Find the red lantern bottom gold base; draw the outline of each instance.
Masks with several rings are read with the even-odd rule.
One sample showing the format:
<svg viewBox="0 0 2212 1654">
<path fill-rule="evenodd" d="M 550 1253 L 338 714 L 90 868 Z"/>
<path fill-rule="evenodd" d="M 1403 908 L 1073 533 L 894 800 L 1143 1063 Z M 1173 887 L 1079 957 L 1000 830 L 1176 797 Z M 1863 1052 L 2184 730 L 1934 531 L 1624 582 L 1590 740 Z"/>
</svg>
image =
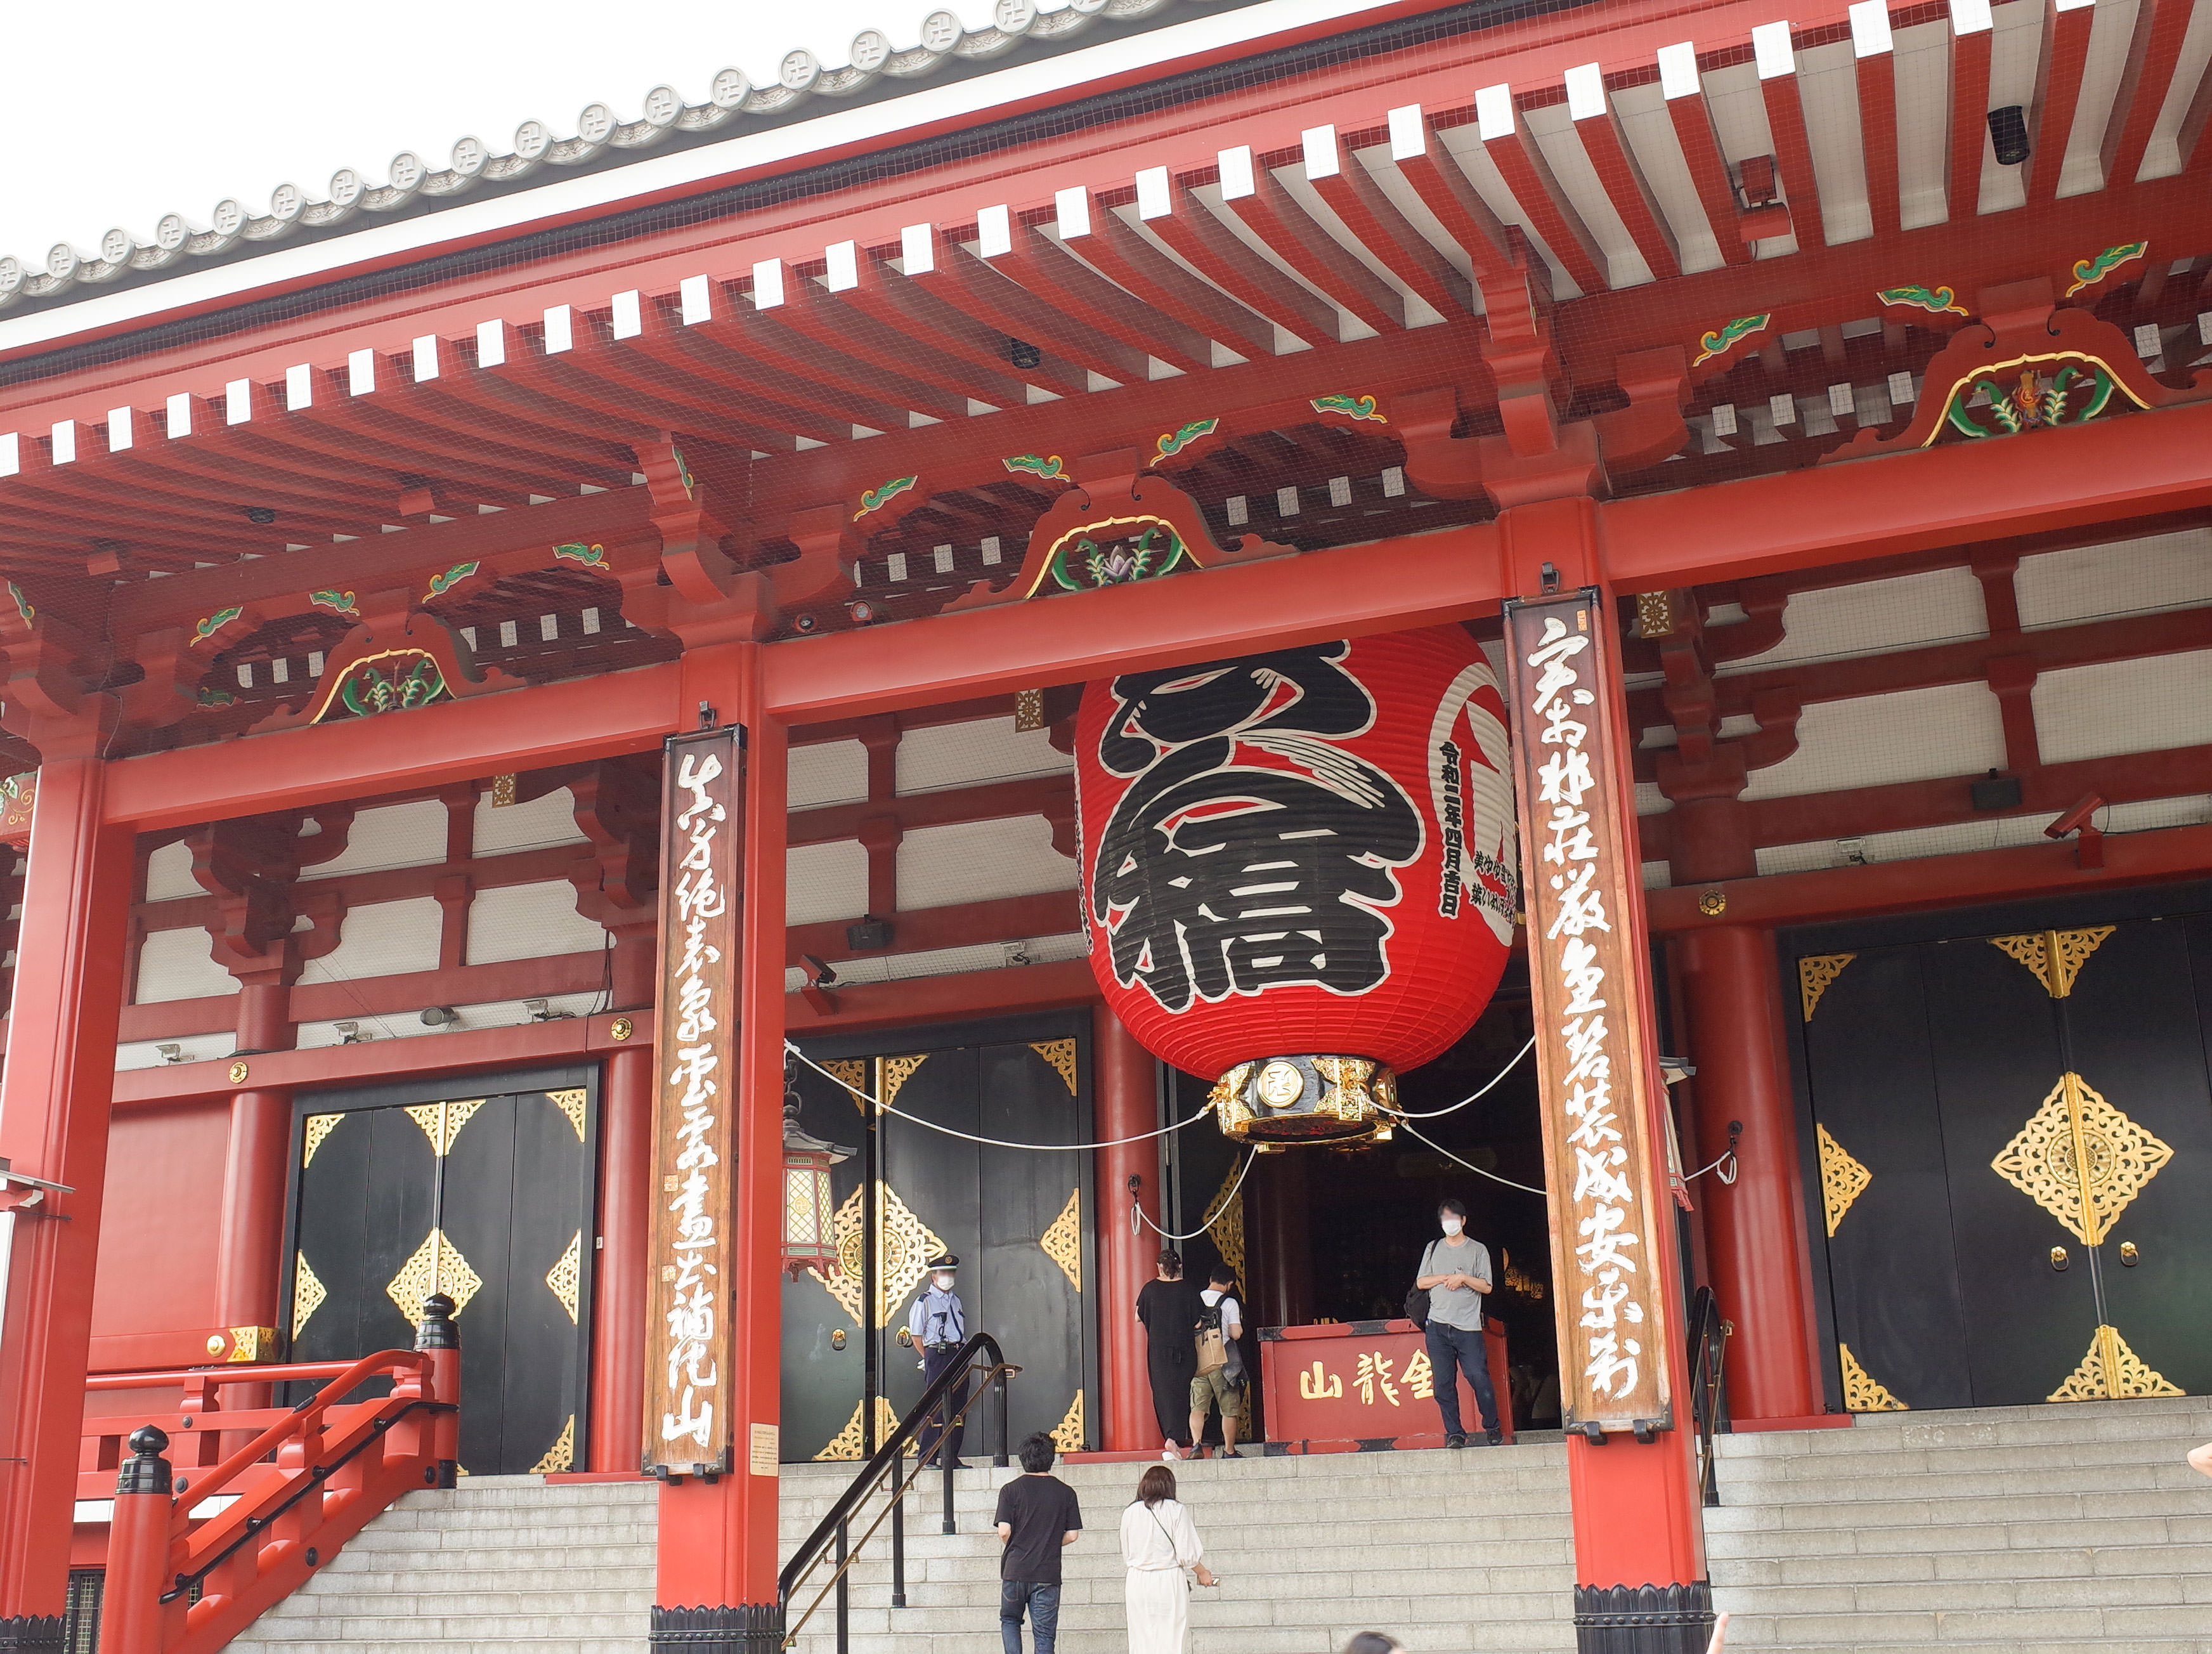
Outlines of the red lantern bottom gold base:
<svg viewBox="0 0 2212 1654">
<path fill-rule="evenodd" d="M 1210 1092 L 1220 1130 L 1231 1139 L 1268 1144 L 1313 1143 L 1337 1146 L 1389 1140 L 1397 1109 L 1396 1076 L 1391 1068 L 1370 1058 L 1335 1055 L 1274 1056 L 1239 1063 L 1221 1076 Z"/>
</svg>

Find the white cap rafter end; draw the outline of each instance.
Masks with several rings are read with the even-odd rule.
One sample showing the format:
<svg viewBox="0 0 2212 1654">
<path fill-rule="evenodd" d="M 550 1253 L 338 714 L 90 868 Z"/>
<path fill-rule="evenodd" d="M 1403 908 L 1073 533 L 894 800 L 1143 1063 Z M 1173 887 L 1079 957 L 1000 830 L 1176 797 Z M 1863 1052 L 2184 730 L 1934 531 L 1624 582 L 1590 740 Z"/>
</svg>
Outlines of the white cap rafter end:
<svg viewBox="0 0 2212 1654">
<path fill-rule="evenodd" d="M 933 272 L 935 268 L 935 237 L 933 225 L 925 223 L 905 227 L 901 233 L 902 263 L 905 275 L 913 277 Z"/>
<path fill-rule="evenodd" d="M 252 417 L 252 386 L 250 379 L 240 379 L 228 383 L 225 391 L 225 414 L 227 425 L 237 425 L 250 423 Z"/>
<path fill-rule="evenodd" d="M 1006 204 L 998 204 L 982 209 L 977 215 L 978 235 L 976 251 L 980 257 L 988 258 L 1010 254 L 1012 246 L 1010 209 Z"/>
<path fill-rule="evenodd" d="M 311 364 L 302 363 L 288 368 L 285 376 L 286 405 L 288 411 L 299 411 L 313 407 L 313 369 Z"/>
<path fill-rule="evenodd" d="M 612 338 L 622 339 L 637 337 L 642 332 L 641 295 L 637 289 L 616 293 L 612 297 L 611 310 L 611 331 Z"/>
<path fill-rule="evenodd" d="M 1391 110 L 1387 116 L 1391 159 L 1395 161 L 1419 157 L 1426 153 L 1426 126 L 1421 106 L 1414 104 Z"/>
<path fill-rule="evenodd" d="M 825 247 L 826 265 L 825 283 L 828 291 L 837 292 L 854 290 L 860 285 L 858 246 L 855 241 L 848 240 Z"/>
<path fill-rule="evenodd" d="M 1950 0 L 1950 19 L 1954 35 L 1963 35 L 1990 31 L 1992 27 L 1991 0 Z"/>
<path fill-rule="evenodd" d="M 785 301 L 783 268 L 781 259 L 771 258 L 756 262 L 752 268 L 752 297 L 756 311 L 781 307 Z"/>
<path fill-rule="evenodd" d="M 1790 25 L 1787 21 L 1776 21 L 1755 27 L 1751 32 L 1758 77 L 1762 81 L 1794 74 L 1796 66 Z"/>
<path fill-rule="evenodd" d="M 1173 206 L 1169 170 L 1164 166 L 1141 170 L 1134 175 L 1139 220 L 1146 220 L 1171 216 Z"/>
<path fill-rule="evenodd" d="M 1577 122 L 1605 113 L 1607 107 L 1601 67 L 1595 62 L 1571 67 L 1565 71 L 1565 79 L 1571 120 Z"/>
<path fill-rule="evenodd" d="M 1862 58 L 1891 52 L 1893 44 L 1891 21 L 1887 0 L 1858 0 L 1848 9 L 1855 57 Z"/>
<path fill-rule="evenodd" d="M 1660 48 L 1656 55 L 1663 97 L 1668 100 L 1698 94 L 1703 90 L 1694 42 L 1684 41 Z"/>
<path fill-rule="evenodd" d="M 109 410 L 106 421 L 108 449 L 111 453 L 126 451 L 131 448 L 134 441 L 133 409 L 126 405 Z"/>
<path fill-rule="evenodd" d="M 565 352 L 574 348 L 572 308 L 565 304 L 548 307 L 544 313 L 544 351 L 548 355 Z"/>
<path fill-rule="evenodd" d="M 20 471 L 20 446 L 18 435 L 15 433 L 0 434 L 0 477 L 15 476 Z"/>
<path fill-rule="evenodd" d="M 1088 189 L 1079 186 L 1056 191 L 1054 199 L 1057 228 L 1061 240 L 1078 239 L 1091 233 L 1091 208 Z"/>
<path fill-rule="evenodd" d="M 1486 143 L 1511 136 L 1516 127 L 1511 90 L 1508 84 L 1500 83 L 1478 89 L 1475 99 L 1479 138 Z"/>
<path fill-rule="evenodd" d="M 507 359 L 506 339 L 506 325 L 501 318 L 481 322 L 477 328 L 477 365 L 480 369 L 503 366 Z"/>
<path fill-rule="evenodd" d="M 191 398 L 189 392 L 179 392 L 168 397 L 166 405 L 166 426 L 167 436 L 173 440 L 186 437 L 191 434 Z"/>
<path fill-rule="evenodd" d="M 51 431 L 51 463 L 56 465 L 71 463 L 76 460 L 76 423 L 74 420 L 64 420 L 53 423 Z"/>
<path fill-rule="evenodd" d="M 1255 194 L 1253 154 L 1249 145 L 1218 151 L 1217 161 L 1219 174 L 1220 194 L 1224 201 L 1242 198 Z"/>
<path fill-rule="evenodd" d="M 682 322 L 686 325 L 696 325 L 712 319 L 712 286 L 708 277 L 702 274 L 684 278 L 678 286 Z"/>
<path fill-rule="evenodd" d="M 1304 130 L 1301 135 L 1304 169 L 1308 181 L 1339 175 L 1340 170 L 1340 155 L 1336 130 L 1333 124 Z"/>
<path fill-rule="evenodd" d="M 350 395 L 360 396 L 374 392 L 376 388 L 375 353 L 370 348 L 350 352 L 348 360 L 349 391 Z"/>
<path fill-rule="evenodd" d="M 432 334 L 419 337 L 413 340 L 411 350 L 412 377 L 415 382 L 421 383 L 436 380 L 441 373 L 440 343 L 438 336 Z"/>
</svg>

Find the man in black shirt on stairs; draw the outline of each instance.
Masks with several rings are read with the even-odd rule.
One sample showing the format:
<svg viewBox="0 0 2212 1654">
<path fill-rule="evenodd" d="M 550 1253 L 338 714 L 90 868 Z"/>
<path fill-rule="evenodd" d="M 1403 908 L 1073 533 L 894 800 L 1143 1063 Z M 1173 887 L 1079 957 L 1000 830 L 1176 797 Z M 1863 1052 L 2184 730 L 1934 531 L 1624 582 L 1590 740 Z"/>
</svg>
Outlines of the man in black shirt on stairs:
<svg viewBox="0 0 2212 1654">
<path fill-rule="evenodd" d="M 1025 1610 L 1031 1626 L 1035 1654 L 1054 1654 L 1061 1587 L 1061 1549 L 1075 1542 L 1082 1523 L 1075 1490 L 1049 1474 L 1056 1452 L 1051 1437 L 1034 1432 L 1019 1447 L 1019 1459 L 1024 1474 L 1001 1487 L 994 1520 L 1003 1545 L 1000 1619 L 1004 1654 L 1022 1654 L 1021 1624 Z"/>
</svg>

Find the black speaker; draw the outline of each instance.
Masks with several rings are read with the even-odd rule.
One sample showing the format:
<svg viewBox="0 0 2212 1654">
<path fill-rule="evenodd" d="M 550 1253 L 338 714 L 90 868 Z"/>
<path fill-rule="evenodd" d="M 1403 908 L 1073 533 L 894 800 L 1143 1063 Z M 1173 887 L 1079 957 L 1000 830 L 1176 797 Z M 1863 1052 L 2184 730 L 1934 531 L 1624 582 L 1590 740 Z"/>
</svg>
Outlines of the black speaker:
<svg viewBox="0 0 2212 1654">
<path fill-rule="evenodd" d="M 2031 153 L 2024 109 L 2018 105 L 1990 110 L 1987 119 L 1996 160 L 2002 166 L 2015 166 L 2024 162 Z"/>
</svg>

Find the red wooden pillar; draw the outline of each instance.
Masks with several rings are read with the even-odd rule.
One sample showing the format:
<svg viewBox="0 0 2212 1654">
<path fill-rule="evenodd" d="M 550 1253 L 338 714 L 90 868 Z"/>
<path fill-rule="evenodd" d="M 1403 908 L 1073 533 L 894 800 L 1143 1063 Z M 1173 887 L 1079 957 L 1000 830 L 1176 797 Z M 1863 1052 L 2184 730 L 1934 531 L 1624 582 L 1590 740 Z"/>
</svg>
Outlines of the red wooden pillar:
<svg viewBox="0 0 2212 1654">
<path fill-rule="evenodd" d="M 216 1308 L 216 1320 L 232 1329 L 275 1329 L 277 1315 L 291 1106 L 291 1092 L 282 1089 L 250 1089 L 233 1094 L 219 1239 Z M 236 1043 L 250 1079 L 254 1053 L 291 1049 L 296 1037 L 289 1010 L 289 989 L 278 982 L 248 982 L 241 985 Z M 271 1359 L 274 1352 L 263 1350 L 261 1359 Z"/>
<path fill-rule="evenodd" d="M 651 1192 L 648 1188 L 653 1154 L 653 1049 L 649 1037 L 634 1033 L 632 1045 L 608 1057 L 601 1106 L 600 1232 L 604 1244 L 595 1276 L 592 1420 L 589 1463 L 593 1471 L 635 1471 L 641 1464 L 647 1256 L 650 1244 Z"/>
<path fill-rule="evenodd" d="M 665 1485 L 660 1494 L 653 1645 L 735 1651 L 775 1647 L 778 1559 L 776 1432 L 780 1421 L 785 874 L 787 757 L 787 729 L 762 712 L 760 646 L 741 643 L 691 650 L 684 658 L 686 696 L 712 703 L 721 721 L 743 723 L 747 733 L 743 909 L 735 929 L 739 963 L 735 1247 L 725 1265 L 732 1299 L 727 1358 L 735 1377 L 728 1396 L 737 1450 L 732 1471 L 712 1483 L 696 1478 Z M 698 1606 L 714 1611 L 704 1638 L 698 1620 L 661 1611 Z"/>
<path fill-rule="evenodd" d="M 64 1612 L 122 976 L 117 955 L 125 934 L 132 873 L 132 833 L 102 823 L 105 768 L 82 742 L 76 757 L 59 751 L 61 741 L 41 739 L 47 758 L 39 773 L 0 1110 L 0 1152 L 16 1171 L 71 1187 L 17 1214 L 0 1341 L 0 1644 L 36 1629 L 25 1621 Z"/>
<path fill-rule="evenodd" d="M 1151 1227 L 1131 1228 L 1130 1207 L 1133 1197 L 1154 1225 L 1160 1224 L 1160 1140 L 1156 1137 L 1097 1150 L 1098 1313 L 1101 1325 L 1102 1445 L 1108 1451 L 1154 1450 L 1163 1444 L 1150 1397 L 1146 1335 L 1133 1316 L 1137 1296 L 1155 1272 L 1153 1261 L 1163 1243 Z M 1158 1061 L 1103 1003 L 1094 1009 L 1095 1132 L 1101 1143 L 1154 1131 L 1158 1128 Z M 1132 1177 L 1142 1180 L 1133 1194 L 1128 1185 Z"/>
<path fill-rule="evenodd" d="M 1701 1178 L 1697 1197 L 1705 1218 L 1708 1265 L 1721 1314 L 1735 1326 L 1727 1353 L 1729 1412 L 1737 1420 L 1802 1420 L 1822 1414 L 1824 1402 L 1815 1359 L 1809 1246 L 1793 1098 L 1786 1069 L 1774 939 L 1765 929 L 1732 926 L 1690 931 L 1679 939 L 1682 992 L 1690 1037 L 1698 1140 L 1709 1156 L 1729 1141 L 1731 1122 L 1741 1122 L 1735 1183 Z"/>
</svg>

